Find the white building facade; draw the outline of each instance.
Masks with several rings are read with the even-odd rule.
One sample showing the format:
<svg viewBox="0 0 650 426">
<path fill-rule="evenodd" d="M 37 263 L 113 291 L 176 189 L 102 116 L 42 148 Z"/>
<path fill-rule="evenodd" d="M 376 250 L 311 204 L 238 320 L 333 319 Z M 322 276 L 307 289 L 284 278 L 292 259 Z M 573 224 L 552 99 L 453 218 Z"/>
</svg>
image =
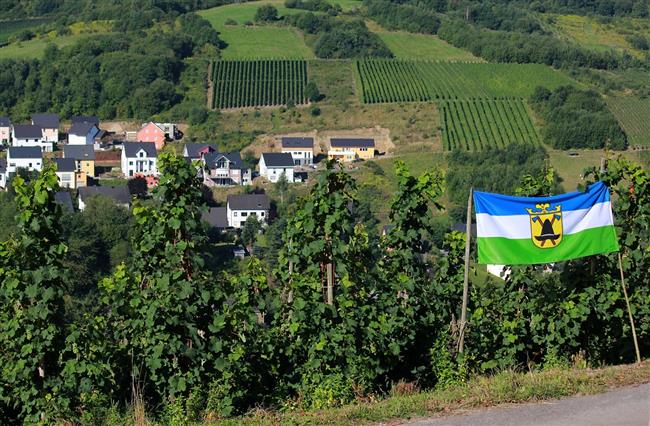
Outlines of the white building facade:
<svg viewBox="0 0 650 426">
<path fill-rule="evenodd" d="M 148 142 L 136 142 L 138 143 L 125 142 L 123 148 L 121 158 L 121 166 L 123 174 L 128 178 L 139 176 L 158 176 L 157 161 L 157 151 L 154 143 Z"/>
<path fill-rule="evenodd" d="M 280 176 L 284 173 L 287 180 L 290 184 L 294 182 L 294 161 L 290 153 L 263 153 L 260 159 L 259 164 L 260 175 L 266 178 L 271 182 L 276 183 L 280 178 Z"/>
</svg>

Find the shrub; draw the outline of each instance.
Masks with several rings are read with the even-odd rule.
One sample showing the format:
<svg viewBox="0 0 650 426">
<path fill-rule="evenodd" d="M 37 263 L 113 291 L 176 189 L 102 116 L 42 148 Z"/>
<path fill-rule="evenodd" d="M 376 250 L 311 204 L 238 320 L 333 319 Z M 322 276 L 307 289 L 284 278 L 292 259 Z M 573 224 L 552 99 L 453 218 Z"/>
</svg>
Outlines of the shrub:
<svg viewBox="0 0 650 426">
<path fill-rule="evenodd" d="M 271 5 L 263 5 L 257 9 L 254 20 L 257 22 L 273 22 L 278 20 L 278 9 Z"/>
</svg>

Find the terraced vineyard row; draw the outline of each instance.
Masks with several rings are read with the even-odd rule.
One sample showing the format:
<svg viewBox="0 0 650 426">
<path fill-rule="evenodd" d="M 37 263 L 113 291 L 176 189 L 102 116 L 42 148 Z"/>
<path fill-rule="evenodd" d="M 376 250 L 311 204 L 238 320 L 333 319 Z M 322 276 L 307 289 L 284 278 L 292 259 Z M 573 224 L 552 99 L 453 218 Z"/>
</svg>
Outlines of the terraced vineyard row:
<svg viewBox="0 0 650 426">
<path fill-rule="evenodd" d="M 543 86 L 551 89 L 572 82 L 569 78 L 547 66 L 536 64 L 504 64 L 383 60 L 362 60 L 356 62 L 355 71 L 361 84 L 362 102 L 367 103 L 414 102 L 457 99 L 498 98 L 521 98 L 530 96 L 536 86 Z"/>
<path fill-rule="evenodd" d="M 607 97 L 607 103 L 609 108 L 617 119 L 628 137 L 629 145 L 633 148 L 650 148 L 650 99 L 641 99 L 629 96 L 623 97 Z"/>
<path fill-rule="evenodd" d="M 251 60 L 247 61 L 215 61 L 212 65 L 212 108 L 217 109 L 222 109 L 243 107 L 270 106 L 286 105 L 290 100 L 297 104 L 307 103 L 305 88 L 307 81 L 307 62 L 303 60 Z"/>
<path fill-rule="evenodd" d="M 475 100 L 471 101 L 444 101 L 440 103 L 440 114 L 443 128 L 442 133 L 443 146 L 447 150 L 456 150 L 454 149 L 477 151 L 490 147 L 502 148 L 512 143 L 529 143 L 538 144 L 540 140 L 531 120 L 525 104 L 520 100 Z"/>
</svg>

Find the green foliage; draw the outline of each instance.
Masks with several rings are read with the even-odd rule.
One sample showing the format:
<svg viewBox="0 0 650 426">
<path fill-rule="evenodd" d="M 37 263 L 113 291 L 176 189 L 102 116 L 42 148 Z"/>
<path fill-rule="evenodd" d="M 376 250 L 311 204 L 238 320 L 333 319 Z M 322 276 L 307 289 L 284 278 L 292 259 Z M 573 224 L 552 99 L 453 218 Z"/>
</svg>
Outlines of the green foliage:
<svg viewBox="0 0 650 426">
<path fill-rule="evenodd" d="M 344 21 L 335 23 L 329 31 L 322 34 L 316 42 L 314 47 L 314 51 L 317 57 L 331 59 L 358 58 L 367 58 L 374 57 L 389 58 L 393 56 L 392 52 L 388 48 L 379 37 L 368 29 L 363 21 Z"/>
<path fill-rule="evenodd" d="M 255 22 L 265 23 L 266 22 L 273 22 L 278 20 L 278 12 L 277 8 L 272 5 L 261 5 L 257 10 L 255 14 Z"/>
<path fill-rule="evenodd" d="M 244 244 L 249 248 L 250 253 L 258 235 L 261 228 L 261 224 L 256 215 L 252 214 L 246 220 L 243 227 L 241 237 Z"/>
<path fill-rule="evenodd" d="M 19 212 L 17 217 L 19 233 L 14 238 L 0 245 L 0 346 L 2 350 L 0 354 L 0 414 L 4 418 L 30 423 L 53 419 L 57 412 L 65 411 L 70 401 L 62 391 L 61 374 L 64 360 L 60 358 L 65 345 L 66 327 L 64 316 L 64 297 L 66 293 L 66 282 L 62 259 L 67 249 L 61 240 L 60 223 L 60 209 L 54 199 L 54 194 L 58 189 L 58 181 L 53 167 L 47 166 L 39 177 L 27 185 L 21 177 L 16 177 L 13 182 Z"/>
<path fill-rule="evenodd" d="M 559 149 L 582 148 L 601 148 L 606 146 L 611 149 L 622 150 L 627 147 L 627 139 L 626 135 L 600 95 L 594 91 L 585 91 L 569 86 L 562 86 L 552 92 L 543 88 L 537 88 L 531 98 L 531 105 L 545 120 L 543 131 L 544 139 L 554 147 Z"/>
</svg>

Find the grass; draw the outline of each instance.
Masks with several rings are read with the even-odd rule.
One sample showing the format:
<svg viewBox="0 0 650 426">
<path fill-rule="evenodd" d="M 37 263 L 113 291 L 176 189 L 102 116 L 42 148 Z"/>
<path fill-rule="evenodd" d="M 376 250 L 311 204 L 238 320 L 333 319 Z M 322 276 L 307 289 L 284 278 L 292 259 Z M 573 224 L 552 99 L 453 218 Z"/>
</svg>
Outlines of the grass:
<svg viewBox="0 0 650 426">
<path fill-rule="evenodd" d="M 28 29 L 33 29 L 43 24 L 50 22 L 50 19 L 40 18 L 38 19 L 28 19 L 5 21 L 0 21 L 0 44 L 6 43 L 11 37 L 16 35 L 22 31 Z"/>
<path fill-rule="evenodd" d="M 627 135 L 629 144 L 632 148 L 641 147 L 650 148 L 650 99 L 642 99 L 631 96 L 627 96 L 613 97 L 611 96 L 606 99 L 610 109 L 617 119 Z"/>
<path fill-rule="evenodd" d="M 346 12 L 351 10 L 355 8 L 361 7 L 363 3 L 359 0 L 331 0 L 330 3 L 334 5 L 338 4 L 339 5 L 340 5 L 343 11 Z"/>
<path fill-rule="evenodd" d="M 425 60 L 442 61 L 485 62 L 480 58 L 476 57 L 469 52 L 455 47 L 442 40 L 436 36 L 430 35 L 410 33 L 403 31 L 388 31 L 372 21 L 367 22 L 368 27 L 380 37 L 388 47 L 397 59 L 404 59 Z"/>
<path fill-rule="evenodd" d="M 222 59 L 276 59 L 280 58 L 301 59 L 307 59 L 314 58 L 314 54 L 307 46 L 301 34 L 295 29 L 288 27 L 265 25 L 244 26 L 247 21 L 253 22 L 256 11 L 261 5 L 268 4 L 274 5 L 281 16 L 301 11 L 296 9 L 287 9 L 280 0 L 273 0 L 271 1 L 259 1 L 221 6 L 199 12 L 208 21 L 219 31 L 221 39 L 229 45 L 222 52 Z M 236 25 L 225 25 L 228 20 L 236 21 Z"/>
</svg>

